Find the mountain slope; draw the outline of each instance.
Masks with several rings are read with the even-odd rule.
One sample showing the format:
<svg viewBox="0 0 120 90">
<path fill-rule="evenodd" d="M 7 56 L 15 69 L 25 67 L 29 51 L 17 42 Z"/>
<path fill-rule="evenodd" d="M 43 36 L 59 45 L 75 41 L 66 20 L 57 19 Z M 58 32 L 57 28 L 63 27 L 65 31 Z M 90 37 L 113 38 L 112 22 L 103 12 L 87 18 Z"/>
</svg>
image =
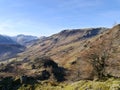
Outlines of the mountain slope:
<svg viewBox="0 0 120 90">
<path fill-rule="evenodd" d="M 102 76 L 102 77 L 107 76 L 120 77 L 120 70 L 119 72 L 120 66 L 119 68 L 120 62 L 120 25 L 117 25 L 115 26 L 109 30 L 102 34 L 97 36 L 97 37 L 90 39 L 86 44 L 86 48 L 82 51 L 75 55 L 79 56 L 78 57 L 75 61 L 74 60 L 75 64 L 70 66 L 70 67 L 76 74 L 79 73 L 79 74 L 80 75 L 76 76 L 77 77 L 80 77 L 76 79 L 90 78 L 89 79 L 95 78 L 97 77 L 98 79 L 98 74 Z M 75 80 L 75 77 L 75 76 L 73 76 L 72 78 L 74 77 Z"/>
<path fill-rule="evenodd" d="M 0 67 L 0 72 L 1 70 L 0 76 L 1 76 L 5 78 L 1 78 L 1 83 L 0 83 L 2 88 L 7 87 L 5 86 L 6 84 L 8 88 L 9 87 L 15 88 L 12 86 L 17 85 L 16 87 L 17 87 L 22 90 L 25 89 L 31 89 L 34 87 L 35 90 L 40 89 L 60 89 L 67 90 L 82 89 L 80 90 L 88 89 L 99 90 L 97 89 L 110 90 L 118 90 L 120 89 L 119 84 L 120 86 L 120 24 L 119 24 L 108 30 L 101 29 L 100 28 L 99 33 L 90 35 L 91 30 L 81 31 L 82 30 L 70 31 L 66 30 L 59 33 L 46 38 L 45 39 L 36 41 L 37 42 L 33 44 L 23 53 L 19 54 L 19 57 L 13 61 L 8 63 L 1 64 Z M 9 76 L 21 76 L 17 79 L 12 77 L 6 77 Z M 10 85 L 8 87 L 8 83 L 9 81 Z M 15 60 L 19 60 L 17 61 L 15 63 Z M 47 56 L 47 58 L 45 57 L 43 56 Z M 59 82 L 61 81 L 62 83 Z"/>
<path fill-rule="evenodd" d="M 25 47 L 20 45 L 16 42 L 11 39 L 11 37 L 0 35 L 0 61 L 3 60 L 10 58 L 11 58 L 16 55 L 16 54 L 21 52 L 24 51 Z"/>
<path fill-rule="evenodd" d="M 0 44 L 18 44 L 16 42 L 12 40 L 9 36 L 0 35 Z"/>
<path fill-rule="evenodd" d="M 43 56 L 49 56 L 54 60 L 59 63 L 63 64 L 68 61 L 76 59 L 76 58 L 75 54 L 82 50 L 84 47 L 83 43 L 85 43 L 87 39 L 89 39 L 109 29 L 103 28 L 89 28 L 87 29 L 83 29 L 67 30 L 61 31 L 60 33 L 56 34 L 53 35 L 42 40 L 40 40 L 38 41 L 25 51 L 22 55 L 22 57 L 26 58 L 33 59 L 36 57 Z"/>
<path fill-rule="evenodd" d="M 90 33 L 97 29 L 77 30 L 73 30 L 69 31 L 70 30 L 65 30 L 57 34 L 55 34 L 41 41 L 41 40 L 38 41 L 23 53 L 19 57 L 26 58 L 29 60 L 34 62 L 34 59 L 38 57 L 45 56 L 52 58 L 52 59 L 60 65 L 70 70 L 69 77 L 66 77 L 69 79 L 75 81 L 73 80 L 88 79 L 92 79 L 96 77 L 94 70 L 95 69 L 91 63 L 92 59 L 94 58 L 93 55 L 98 55 L 96 56 L 100 59 L 104 58 L 103 56 L 105 55 L 105 63 L 106 63 L 103 69 L 105 70 L 103 74 L 106 75 L 108 75 L 118 77 L 120 76 L 119 74 L 120 72 L 117 70 L 119 70 L 120 52 L 120 25 L 118 25 L 110 29 L 99 28 L 97 32 L 99 33 L 95 34 L 90 35 Z"/>
<path fill-rule="evenodd" d="M 6 60 L 15 56 L 16 55 L 18 55 L 16 54 L 24 51 L 25 47 L 18 44 L 9 44 L 11 45 L 4 44 L 0 44 L 0 62 L 2 60 Z"/>
</svg>

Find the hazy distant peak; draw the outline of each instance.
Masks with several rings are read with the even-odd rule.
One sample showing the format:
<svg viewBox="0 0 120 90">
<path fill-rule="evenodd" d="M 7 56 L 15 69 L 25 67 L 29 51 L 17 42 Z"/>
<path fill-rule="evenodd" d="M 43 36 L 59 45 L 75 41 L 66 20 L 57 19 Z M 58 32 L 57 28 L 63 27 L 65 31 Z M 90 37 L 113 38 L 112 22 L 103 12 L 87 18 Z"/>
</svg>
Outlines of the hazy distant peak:
<svg viewBox="0 0 120 90">
<path fill-rule="evenodd" d="M 0 36 L 0 44 L 18 44 L 16 42 L 12 40 L 9 36 L 1 35 Z"/>
<path fill-rule="evenodd" d="M 22 45 L 25 45 L 26 43 L 31 41 L 34 40 L 38 39 L 38 37 L 36 36 L 28 35 L 20 34 L 18 35 L 14 37 L 13 36 L 13 40 Z"/>
<path fill-rule="evenodd" d="M 35 38 L 39 38 L 36 36 L 28 35 L 20 34 L 15 37 L 26 37 Z"/>
</svg>

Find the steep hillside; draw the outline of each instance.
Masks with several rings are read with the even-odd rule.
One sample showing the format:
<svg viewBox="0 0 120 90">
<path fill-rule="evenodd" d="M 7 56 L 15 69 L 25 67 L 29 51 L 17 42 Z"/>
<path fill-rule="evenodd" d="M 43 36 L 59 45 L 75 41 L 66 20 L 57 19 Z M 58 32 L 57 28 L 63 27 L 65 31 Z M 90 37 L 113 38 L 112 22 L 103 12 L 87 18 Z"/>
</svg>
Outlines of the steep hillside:
<svg viewBox="0 0 120 90">
<path fill-rule="evenodd" d="M 89 29 L 84 29 L 66 30 L 62 31 L 59 33 L 53 35 L 49 37 L 45 37 L 45 38 L 34 41 L 32 42 L 35 44 L 32 44 L 22 53 L 17 54 L 17 57 L 13 58 L 14 61 L 13 61 L 15 65 L 14 65 L 16 68 L 16 63 L 20 63 L 21 64 L 20 67 L 22 70 L 23 71 L 25 70 L 27 75 L 34 75 L 36 71 L 36 74 L 39 74 L 38 71 L 39 68 L 37 68 L 33 70 L 31 69 L 34 67 L 38 64 L 38 67 L 40 63 L 35 60 L 38 58 L 45 57 L 49 57 L 61 66 L 67 68 L 69 68 L 72 63 L 79 57 L 79 52 L 80 52 L 86 48 L 85 43 L 86 45 L 87 40 L 91 39 L 100 34 L 101 34 L 107 30 L 109 29 L 103 28 L 87 28 Z M 10 48 L 7 50 L 12 51 L 12 49 Z M 10 54 L 11 56 L 14 55 L 14 54 L 11 55 L 11 52 Z M 7 56 L 5 55 L 4 55 L 5 57 Z M 16 61 L 17 59 L 18 61 L 18 62 Z M 13 49 L 16 50 L 18 49 Z M 24 49 L 19 49 L 22 50 Z M 4 51 L 6 50 L 1 50 Z M 8 53 L 9 55 L 9 52 Z"/>
<path fill-rule="evenodd" d="M 87 41 L 87 43 L 85 45 L 86 48 L 82 51 L 77 54 L 75 54 L 79 57 L 73 62 L 76 64 L 71 65 L 70 69 L 71 67 L 71 69 L 76 72 L 73 73 L 79 74 L 76 76 L 80 78 L 84 78 L 88 79 L 87 78 L 91 79 L 94 78 L 94 79 L 101 78 L 105 76 L 116 77 L 120 77 L 120 70 L 119 72 L 120 66 L 119 68 L 120 64 L 120 25 L 116 25 L 118 26 L 115 26 L 111 29 L 110 30 L 105 32 L 104 34 L 98 35 L 98 36 Z M 76 78 L 75 76 L 74 78 Z"/>
<path fill-rule="evenodd" d="M 85 42 L 86 44 L 86 40 L 91 38 L 107 30 L 106 28 L 90 28 L 86 29 L 82 29 L 68 30 L 61 31 L 60 33 L 52 35 L 53 36 L 48 37 L 38 41 L 35 43 L 22 54 L 22 57 L 26 58 L 33 59 L 40 56 L 48 56 L 52 58 L 54 60 L 60 64 L 64 64 L 64 63 L 68 62 L 77 58 L 75 54 L 80 52 L 81 50 L 85 48 L 84 45 Z"/>
<path fill-rule="evenodd" d="M 77 30 L 65 30 L 59 33 L 46 38 L 44 40 L 40 40 L 38 41 L 29 48 L 23 53 L 18 57 L 29 60 L 32 62 L 38 57 L 41 57 L 46 56 L 51 58 L 60 65 L 70 70 L 70 73 L 67 74 L 70 76 L 66 77 L 70 80 L 74 81 L 82 79 L 95 79 L 100 78 L 104 76 L 109 76 L 120 77 L 118 69 L 119 71 L 120 49 L 120 36 L 120 25 L 118 25 L 110 29 L 100 28 Z M 27 63 L 28 67 L 30 64 L 28 61 Z"/>
</svg>

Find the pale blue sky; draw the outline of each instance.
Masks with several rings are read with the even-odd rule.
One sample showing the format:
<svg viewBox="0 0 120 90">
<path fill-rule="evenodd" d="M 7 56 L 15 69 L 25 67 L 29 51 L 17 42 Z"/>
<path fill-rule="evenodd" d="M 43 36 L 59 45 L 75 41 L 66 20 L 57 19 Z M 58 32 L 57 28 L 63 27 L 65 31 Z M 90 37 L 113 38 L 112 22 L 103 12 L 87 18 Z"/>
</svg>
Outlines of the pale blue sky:
<svg viewBox="0 0 120 90">
<path fill-rule="evenodd" d="M 64 29 L 80 28 L 97 27 L 112 27 L 116 21 L 118 24 L 120 21 L 120 0 L 0 0 L 0 34 L 4 34 L 14 36 L 12 35 L 23 34 L 27 34 L 41 36 L 48 36 L 52 34 L 56 33 Z"/>
</svg>

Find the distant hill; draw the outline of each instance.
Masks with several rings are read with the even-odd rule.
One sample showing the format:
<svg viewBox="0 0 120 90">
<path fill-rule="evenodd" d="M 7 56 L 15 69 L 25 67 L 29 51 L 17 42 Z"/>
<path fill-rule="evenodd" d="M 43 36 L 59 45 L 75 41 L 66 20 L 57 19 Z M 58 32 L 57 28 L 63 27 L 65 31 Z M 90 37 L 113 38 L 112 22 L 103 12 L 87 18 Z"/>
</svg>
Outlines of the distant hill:
<svg viewBox="0 0 120 90">
<path fill-rule="evenodd" d="M 0 60 L 5 60 L 9 58 L 11 58 L 18 54 L 19 53 L 24 51 L 26 47 L 28 47 L 38 40 L 38 37 L 29 35 L 25 35 L 22 34 L 12 37 L 4 35 L 0 35 Z M 41 37 L 39 39 L 41 40 L 46 37 Z"/>
<path fill-rule="evenodd" d="M 0 44 L 0 61 L 3 60 L 5 60 L 13 57 L 19 53 L 24 51 L 25 49 L 25 47 L 18 44 L 9 44 L 11 45 L 5 44 Z"/>
<path fill-rule="evenodd" d="M 13 40 L 22 45 L 25 45 L 31 41 L 37 40 L 38 38 L 39 37 L 29 35 L 25 35 L 22 34 L 12 37 Z"/>
<path fill-rule="evenodd" d="M 0 44 L 17 44 L 17 42 L 15 42 L 15 41 L 11 39 L 11 37 L 3 35 L 0 35 Z"/>
<path fill-rule="evenodd" d="M 0 35 L 0 60 L 4 60 L 10 58 L 11 58 L 16 55 L 16 54 L 21 52 L 24 51 L 25 47 L 19 44 L 13 40 L 12 41 L 11 37 L 2 35 Z"/>
</svg>

